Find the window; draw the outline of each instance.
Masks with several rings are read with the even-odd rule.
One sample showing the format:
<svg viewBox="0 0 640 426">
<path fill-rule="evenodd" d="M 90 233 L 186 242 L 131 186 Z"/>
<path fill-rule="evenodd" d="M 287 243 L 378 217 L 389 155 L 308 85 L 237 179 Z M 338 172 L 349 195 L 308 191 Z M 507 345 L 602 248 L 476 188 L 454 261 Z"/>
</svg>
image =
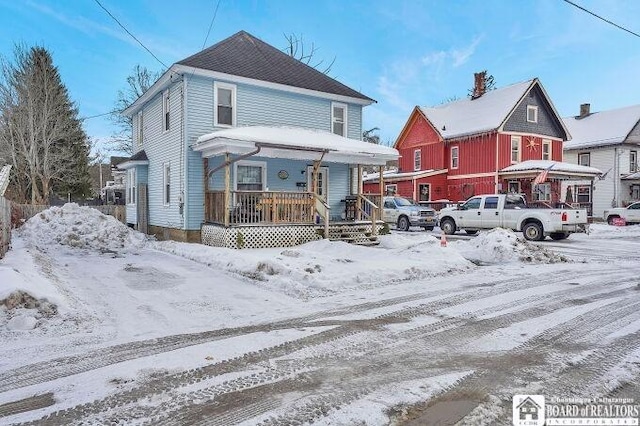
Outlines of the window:
<svg viewBox="0 0 640 426">
<path fill-rule="evenodd" d="M 546 139 L 542 139 L 542 160 L 551 160 L 552 158 L 552 144 L 551 140 Z"/>
<path fill-rule="evenodd" d="M 472 209 L 479 209 L 480 207 L 481 202 L 482 198 L 476 197 L 470 199 L 462 205 L 465 210 Z"/>
<path fill-rule="evenodd" d="M 421 150 L 419 149 L 415 150 L 414 151 L 414 170 L 417 171 L 421 170 Z"/>
<path fill-rule="evenodd" d="M 544 183 L 542 184 L 534 185 L 532 191 L 532 198 L 537 201 L 551 201 L 551 183 Z"/>
<path fill-rule="evenodd" d="M 451 168 L 453 169 L 457 169 L 459 165 L 459 147 L 456 146 L 451 148 Z"/>
<path fill-rule="evenodd" d="M 578 154 L 578 164 L 584 166 L 590 166 L 590 153 L 582 153 Z"/>
<path fill-rule="evenodd" d="M 578 185 L 580 186 L 576 186 L 576 201 L 579 203 L 590 203 L 591 201 L 591 186 L 589 185 Z"/>
<path fill-rule="evenodd" d="M 170 91 L 168 90 L 164 92 L 163 97 L 163 131 L 168 131 L 170 128 Z"/>
<path fill-rule="evenodd" d="M 637 151 L 630 151 L 630 166 L 629 171 L 630 169 L 630 173 L 634 173 L 638 171 L 637 156 Z"/>
<path fill-rule="evenodd" d="M 484 208 L 487 209 L 497 209 L 498 203 L 498 197 L 486 197 L 485 199 Z"/>
<path fill-rule="evenodd" d="M 261 191 L 265 190 L 266 178 L 266 162 L 246 161 L 239 161 L 235 163 L 235 188 L 239 191 Z"/>
<path fill-rule="evenodd" d="M 332 128 L 332 133 L 342 136 L 346 136 L 347 120 L 347 105 L 343 104 L 336 103 L 332 103 L 332 114 L 331 118 Z"/>
<path fill-rule="evenodd" d="M 538 122 L 538 107 L 533 105 L 527 105 L 527 122 L 536 123 Z"/>
<path fill-rule="evenodd" d="M 215 82 L 214 87 L 215 103 L 216 107 L 215 116 L 215 125 L 217 126 L 230 127 L 235 126 L 236 120 L 236 85 L 227 84 Z"/>
<path fill-rule="evenodd" d="M 632 200 L 636 200 L 640 199 L 640 185 L 631 185 L 631 198 Z"/>
<path fill-rule="evenodd" d="M 397 184 L 388 184 L 386 185 L 385 186 L 385 194 L 388 195 L 395 195 L 397 192 Z"/>
<path fill-rule="evenodd" d="M 418 197 L 418 201 L 430 201 L 430 184 L 421 184 L 418 186 L 419 192 Z"/>
<path fill-rule="evenodd" d="M 170 163 L 165 163 L 163 166 L 163 202 L 165 205 L 169 205 L 171 200 L 170 181 Z"/>
<path fill-rule="evenodd" d="M 520 181 L 509 181 L 508 184 L 508 193 L 516 194 L 520 194 L 521 192 L 521 188 Z"/>
<path fill-rule="evenodd" d="M 128 173 L 127 184 L 127 204 L 136 204 L 136 169 L 130 169 Z"/>
<path fill-rule="evenodd" d="M 513 163 L 517 163 L 521 161 L 521 137 L 519 136 L 511 136 L 511 162 Z"/>
<path fill-rule="evenodd" d="M 137 140 L 138 146 L 142 146 L 143 144 L 143 114 L 141 110 L 137 115 Z"/>
</svg>

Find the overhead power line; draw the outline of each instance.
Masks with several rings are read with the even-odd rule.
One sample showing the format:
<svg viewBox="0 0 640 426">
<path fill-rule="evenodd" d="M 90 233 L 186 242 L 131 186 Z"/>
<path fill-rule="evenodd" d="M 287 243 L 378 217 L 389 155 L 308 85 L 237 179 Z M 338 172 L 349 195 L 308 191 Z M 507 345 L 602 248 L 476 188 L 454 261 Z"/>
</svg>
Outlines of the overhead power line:
<svg viewBox="0 0 640 426">
<path fill-rule="evenodd" d="M 595 17 L 626 32 L 631 34 L 639 38 L 640 38 L 640 34 L 639 34 L 624 27 L 589 10 L 569 0 L 562 0 L 569 4 Z"/>
<path fill-rule="evenodd" d="M 203 44 L 202 49 L 204 49 L 206 45 L 208 39 L 215 20 L 217 15 L 218 9 L 220 5 L 221 0 L 218 0 L 213 16 L 211 21 Z"/>
<path fill-rule="evenodd" d="M 114 21 L 130 36 L 138 43 L 163 66 L 167 69 L 170 68 L 162 61 L 148 48 L 134 35 L 107 9 L 101 4 L 99 0 L 94 0 Z"/>
<path fill-rule="evenodd" d="M 90 116 L 80 117 L 79 120 L 82 120 L 80 121 L 91 119 L 100 117 L 108 115 L 110 115 L 115 111 L 112 111 L 104 113 Z"/>
</svg>

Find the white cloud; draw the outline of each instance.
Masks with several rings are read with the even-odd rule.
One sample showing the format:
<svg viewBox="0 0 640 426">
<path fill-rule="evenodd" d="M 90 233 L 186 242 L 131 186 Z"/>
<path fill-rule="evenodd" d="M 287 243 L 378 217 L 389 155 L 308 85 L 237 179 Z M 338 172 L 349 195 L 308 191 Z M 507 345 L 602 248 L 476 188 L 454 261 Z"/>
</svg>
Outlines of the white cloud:
<svg viewBox="0 0 640 426">
<path fill-rule="evenodd" d="M 481 35 L 475 37 L 470 44 L 461 48 L 451 48 L 445 51 L 443 50 L 429 53 L 422 58 L 422 63 L 426 66 L 430 66 L 436 68 L 438 71 L 449 67 L 456 68 L 466 63 L 473 54 L 474 54 L 477 47 L 482 40 L 483 36 Z"/>
</svg>

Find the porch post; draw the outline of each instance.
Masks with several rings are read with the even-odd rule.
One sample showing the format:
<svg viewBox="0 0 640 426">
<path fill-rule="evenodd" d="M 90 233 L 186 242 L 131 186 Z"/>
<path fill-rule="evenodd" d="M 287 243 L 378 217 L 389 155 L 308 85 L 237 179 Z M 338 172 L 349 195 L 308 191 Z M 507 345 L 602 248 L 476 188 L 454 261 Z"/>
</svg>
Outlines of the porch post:
<svg viewBox="0 0 640 426">
<path fill-rule="evenodd" d="M 208 184 L 209 179 L 208 172 L 208 158 L 203 158 L 204 180 L 204 197 L 205 203 L 204 207 L 205 211 L 205 221 L 210 221 L 212 213 L 210 198 L 208 192 L 209 191 Z"/>
<path fill-rule="evenodd" d="M 357 214 L 356 218 L 358 221 L 362 220 L 362 211 L 360 203 L 362 202 L 361 195 L 362 197 L 362 166 L 358 163 L 357 170 L 357 175 L 358 173 L 357 180 L 357 203 L 358 208 L 355 210 L 357 210 Z"/>
<path fill-rule="evenodd" d="M 226 152 L 225 157 L 225 182 L 224 205 L 224 226 L 227 227 L 229 226 L 230 201 L 230 154 Z"/>
</svg>

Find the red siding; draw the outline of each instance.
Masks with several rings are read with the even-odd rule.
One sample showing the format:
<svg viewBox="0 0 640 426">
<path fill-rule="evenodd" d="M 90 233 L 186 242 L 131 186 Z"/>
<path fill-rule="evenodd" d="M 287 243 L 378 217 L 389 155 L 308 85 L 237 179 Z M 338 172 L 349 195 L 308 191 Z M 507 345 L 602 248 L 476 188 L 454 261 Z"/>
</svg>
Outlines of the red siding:
<svg viewBox="0 0 640 426">
<path fill-rule="evenodd" d="M 446 156 L 447 160 L 445 167 L 449 169 L 449 174 L 453 176 L 470 174 L 483 173 L 495 171 L 495 160 L 496 138 L 495 133 L 487 135 L 474 137 L 459 141 L 450 142 L 447 146 Z M 451 169 L 451 147 L 459 146 L 459 164 L 457 169 Z"/>
<path fill-rule="evenodd" d="M 542 140 L 543 138 L 535 136 L 521 136 L 521 161 L 534 160 L 542 160 Z M 500 169 L 507 167 L 511 165 L 511 134 L 500 134 Z M 552 160 L 557 161 L 562 161 L 562 141 L 552 140 Z"/>
<path fill-rule="evenodd" d="M 415 110 L 407 126 L 406 132 L 399 139 L 396 146 L 400 154 L 399 167 L 401 171 L 414 171 L 414 152 L 417 148 L 421 150 L 421 170 L 438 169 L 442 169 L 444 160 L 444 147 L 441 142 L 438 134 L 419 112 Z"/>
<path fill-rule="evenodd" d="M 479 177 L 459 179 L 448 179 L 448 199 L 454 202 L 463 201 L 474 195 L 489 194 L 495 193 L 495 179 L 492 175 L 487 177 Z"/>
<path fill-rule="evenodd" d="M 430 184 L 430 199 L 433 200 L 447 198 L 447 178 L 445 173 L 443 173 L 438 175 L 420 178 L 415 180 L 409 179 L 395 182 L 385 181 L 385 186 L 391 184 L 397 185 L 397 194 L 404 197 L 417 200 L 418 196 L 417 192 L 420 184 Z M 378 193 L 379 189 L 379 183 L 363 183 L 363 193 Z"/>
</svg>

